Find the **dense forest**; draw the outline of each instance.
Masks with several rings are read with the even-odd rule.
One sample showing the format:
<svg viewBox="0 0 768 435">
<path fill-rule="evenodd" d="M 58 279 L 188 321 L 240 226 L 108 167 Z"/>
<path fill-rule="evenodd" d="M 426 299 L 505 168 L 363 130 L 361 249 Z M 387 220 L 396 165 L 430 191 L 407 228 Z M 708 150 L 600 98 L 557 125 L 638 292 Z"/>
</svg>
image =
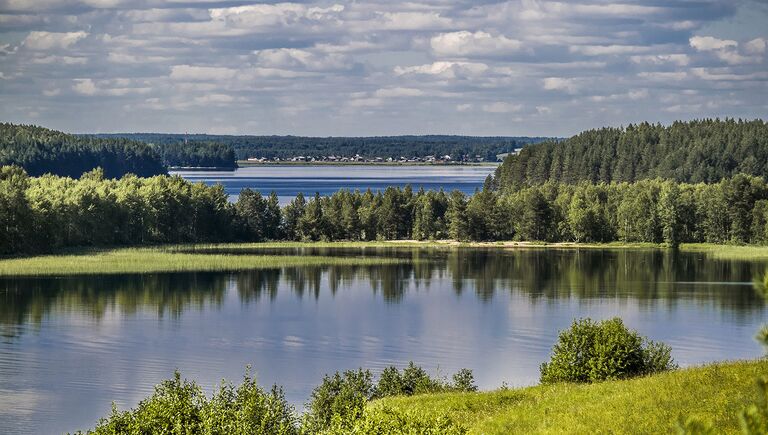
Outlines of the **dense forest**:
<svg viewBox="0 0 768 435">
<path fill-rule="evenodd" d="M 235 203 L 230 203 L 223 187 L 192 183 L 176 176 L 106 178 L 99 168 L 76 179 L 55 176 L 29 177 L 20 167 L 3 166 L 0 173 L 0 253 L 40 252 L 62 247 L 229 241 L 298 240 L 379 240 L 406 239 L 505 240 L 597 242 L 621 241 L 678 244 L 684 242 L 743 243 L 768 243 L 768 184 L 764 179 L 740 174 L 713 184 L 687 184 L 655 179 L 629 183 L 570 184 L 547 183 L 510 192 L 493 191 L 488 182 L 484 189 L 469 197 L 462 193 L 389 188 L 382 192 L 342 190 L 328 197 L 300 195 L 282 209 L 274 193 L 266 197 L 246 188 Z"/>
<path fill-rule="evenodd" d="M 167 173 L 160 157 L 152 148 L 141 142 L 120 138 L 109 139 L 71 135 L 37 126 L 0 123 L 0 165 L 14 164 L 24 168 L 28 173 L 35 176 L 50 173 L 65 176 L 78 177 L 83 173 L 98 167 L 102 168 L 107 177 L 120 177 L 127 173 L 131 173 L 141 176 L 149 176 Z"/>
<path fill-rule="evenodd" d="M 639 180 L 658 178 L 694 183 L 714 183 L 739 173 L 763 177 L 768 176 L 768 124 L 761 120 L 748 121 L 728 119 L 724 120 L 707 119 L 688 122 L 676 122 L 669 126 L 643 123 L 622 128 L 605 128 L 586 131 L 563 141 L 547 141 L 523 148 L 518 155 L 509 155 L 497 172 L 497 182 L 501 188 L 514 190 L 524 186 L 537 185 L 548 181 L 568 183 L 589 182 L 631 182 Z"/>
<path fill-rule="evenodd" d="M 298 156 L 334 155 L 351 157 L 357 154 L 363 157 L 406 158 L 432 155 L 473 156 L 478 155 L 490 161 L 496 161 L 496 155 L 510 152 L 527 144 L 540 142 L 546 139 L 538 137 L 480 137 L 436 135 L 428 136 L 347 137 L 254 136 L 238 136 L 193 134 L 189 135 L 175 134 L 135 133 L 137 134 L 124 134 L 98 135 L 102 137 L 132 139 L 163 146 L 191 141 L 196 142 L 214 142 L 230 146 L 234 149 L 238 159 L 256 158 L 283 159 Z"/>
<path fill-rule="evenodd" d="M 231 146 L 215 142 L 207 142 L 193 141 L 191 142 L 172 142 L 160 145 L 153 145 L 161 155 L 164 164 L 170 167 L 199 167 L 229 169 L 233 169 L 237 167 L 235 154 Z"/>
</svg>

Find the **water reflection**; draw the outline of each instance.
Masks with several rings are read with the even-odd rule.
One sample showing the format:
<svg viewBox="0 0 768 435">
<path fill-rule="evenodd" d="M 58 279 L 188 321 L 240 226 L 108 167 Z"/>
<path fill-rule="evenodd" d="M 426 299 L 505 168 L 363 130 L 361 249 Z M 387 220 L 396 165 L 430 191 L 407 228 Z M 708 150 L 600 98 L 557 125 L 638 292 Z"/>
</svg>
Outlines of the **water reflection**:
<svg viewBox="0 0 768 435">
<path fill-rule="evenodd" d="M 557 333 L 577 317 L 620 317 L 643 334 L 671 344 L 675 358 L 684 365 L 715 360 L 758 357 L 762 351 L 752 338 L 759 325 L 768 319 L 766 302 L 753 287 L 753 280 L 763 274 L 767 265 L 753 262 L 711 260 L 700 254 L 659 251 L 436 249 L 309 249 L 279 251 L 285 254 L 403 258 L 411 261 L 377 266 L 291 267 L 235 273 L 188 273 L 87 277 L 0 279 L 0 427 L 14 433 L 48 433 L 84 429 L 108 412 L 112 400 L 123 407 L 132 406 L 151 391 L 152 386 L 177 368 L 209 389 L 223 378 L 237 380 L 250 363 L 263 384 L 281 383 L 289 399 L 299 406 L 325 372 L 362 366 L 376 369 L 413 360 L 432 371 L 454 372 L 463 367 L 474 369 L 480 388 L 530 384 L 538 378 L 538 365 L 547 358 Z"/>
<path fill-rule="evenodd" d="M 456 296 L 471 289 L 479 301 L 489 303 L 497 292 L 520 292 L 532 300 L 630 298 L 641 304 L 661 301 L 672 307 L 681 299 L 711 303 L 738 316 L 763 312 L 764 300 L 752 285 L 766 268 L 761 264 L 739 261 L 708 260 L 703 254 L 675 253 L 670 251 L 526 250 L 445 249 L 441 250 L 386 248 L 367 249 L 298 248 L 279 251 L 291 255 L 394 257 L 412 259 L 409 263 L 375 266 L 313 266 L 249 271 L 234 274 L 214 273 L 179 273 L 140 275 L 0 279 L 0 323 L 4 336 L 14 335 L 13 325 L 41 323 L 42 317 L 70 312 L 85 313 L 98 320 L 111 308 L 126 316 L 143 309 L 152 309 L 159 318 L 180 316 L 188 309 L 214 309 L 221 306 L 228 288 L 232 286 L 244 304 L 275 300 L 281 283 L 286 284 L 297 298 L 318 298 L 324 281 L 334 296 L 340 287 L 352 285 L 381 296 L 385 303 L 402 303 L 409 288 L 429 288 L 433 282 L 449 279 Z"/>
</svg>

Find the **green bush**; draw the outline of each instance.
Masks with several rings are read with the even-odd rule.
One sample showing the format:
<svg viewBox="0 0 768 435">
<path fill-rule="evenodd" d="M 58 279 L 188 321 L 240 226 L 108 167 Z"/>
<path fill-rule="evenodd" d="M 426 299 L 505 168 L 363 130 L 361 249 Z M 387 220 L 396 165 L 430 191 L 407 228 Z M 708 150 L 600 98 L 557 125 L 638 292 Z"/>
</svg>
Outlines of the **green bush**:
<svg viewBox="0 0 768 435">
<path fill-rule="evenodd" d="M 361 417 L 367 402 L 373 397 L 374 389 L 371 371 L 359 369 L 355 371 L 351 370 L 342 373 L 336 372 L 333 376 L 326 375 L 320 385 L 314 389 L 311 395 L 303 421 L 303 429 L 309 433 L 317 433 L 329 428 L 335 419 L 339 422 L 348 424 Z"/>
<path fill-rule="evenodd" d="M 588 318 L 575 321 L 569 330 L 561 331 L 558 341 L 553 349 L 551 360 L 540 367 L 542 383 L 565 382 L 595 382 L 626 378 L 665 371 L 676 367 L 671 356 L 671 349 L 666 344 L 653 342 L 626 328 L 621 319 L 615 318 L 597 323 Z"/>
<path fill-rule="evenodd" d="M 468 392 L 477 390 L 472 371 L 465 368 L 453 375 L 453 384 L 443 379 L 430 377 L 423 368 L 411 363 L 401 372 L 393 366 L 384 369 L 375 388 L 373 399 L 394 396 L 405 396 L 452 391 L 461 391 Z"/>
<path fill-rule="evenodd" d="M 89 434 L 193 434 L 260 434 L 291 435 L 299 433 L 295 410 L 287 403 L 281 389 L 276 386 L 267 392 L 260 388 L 247 373 L 242 384 L 236 389 L 230 384 L 223 384 L 209 401 L 196 383 L 182 380 L 179 372 L 175 372 L 174 378 L 163 382 L 157 386 L 152 396 L 140 402 L 136 408 L 128 411 L 119 412 L 114 404 L 110 416 L 101 420 Z"/>
</svg>

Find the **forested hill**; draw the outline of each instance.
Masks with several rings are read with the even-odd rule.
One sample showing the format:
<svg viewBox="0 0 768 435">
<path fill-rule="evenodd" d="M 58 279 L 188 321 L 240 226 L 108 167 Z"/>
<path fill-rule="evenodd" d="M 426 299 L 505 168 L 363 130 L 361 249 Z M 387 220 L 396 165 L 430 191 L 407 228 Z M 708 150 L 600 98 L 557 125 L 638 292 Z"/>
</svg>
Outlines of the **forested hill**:
<svg viewBox="0 0 768 435">
<path fill-rule="evenodd" d="M 420 136 L 346 137 L 257 136 L 242 136 L 189 134 L 125 133 L 127 134 L 98 135 L 101 137 L 117 137 L 138 140 L 162 146 L 192 141 L 197 142 L 213 142 L 231 146 L 239 159 L 255 158 L 282 159 L 298 156 L 330 155 L 351 157 L 357 154 L 364 157 L 409 157 L 417 157 L 431 155 L 478 155 L 488 160 L 495 160 L 495 155 L 509 152 L 524 145 L 549 139 L 541 137 L 483 137 L 436 135 Z"/>
<path fill-rule="evenodd" d="M 761 120 L 748 121 L 728 119 L 724 120 L 705 119 L 686 122 L 676 122 L 669 126 L 644 123 L 621 128 L 604 128 L 586 131 L 563 141 L 548 141 L 523 148 L 518 155 L 510 155 L 497 170 L 496 181 L 502 189 L 512 189 L 552 181 L 575 183 L 582 181 L 597 182 L 626 181 L 659 178 L 695 183 L 702 182 L 712 183 L 739 173 L 763 177 L 768 176 L 768 124 Z"/>
<path fill-rule="evenodd" d="M 143 143 L 121 138 L 106 139 L 93 137 L 76 136 L 57 131 L 35 126 L 0 123 L 0 165 L 16 165 L 22 167 L 31 175 L 35 176 L 50 173 L 63 176 L 77 177 L 97 167 L 101 167 L 108 178 L 120 177 L 127 173 L 131 173 L 144 177 L 167 173 L 160 157 L 151 147 Z"/>
</svg>

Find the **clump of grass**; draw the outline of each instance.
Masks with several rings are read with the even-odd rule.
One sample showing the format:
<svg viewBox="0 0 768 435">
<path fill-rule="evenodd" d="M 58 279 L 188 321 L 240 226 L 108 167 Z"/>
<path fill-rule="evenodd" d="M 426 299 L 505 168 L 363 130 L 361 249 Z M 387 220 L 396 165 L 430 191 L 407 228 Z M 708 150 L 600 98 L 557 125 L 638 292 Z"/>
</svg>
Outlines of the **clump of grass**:
<svg viewBox="0 0 768 435">
<path fill-rule="evenodd" d="M 0 276 L 44 276 L 67 275 L 122 274 L 197 271 L 234 271 L 286 267 L 313 266 L 366 266 L 395 264 L 403 260 L 374 257 L 363 258 L 359 257 L 285 255 L 233 255 L 177 252 L 167 248 L 131 248 L 108 250 L 88 251 L 77 253 L 6 259 L 0 260 Z"/>
<path fill-rule="evenodd" d="M 709 257 L 714 259 L 729 260 L 758 261 L 768 261 L 768 246 L 740 245 L 726 245 L 704 244 L 684 244 L 680 246 L 680 250 L 691 252 L 703 252 Z"/>
</svg>

